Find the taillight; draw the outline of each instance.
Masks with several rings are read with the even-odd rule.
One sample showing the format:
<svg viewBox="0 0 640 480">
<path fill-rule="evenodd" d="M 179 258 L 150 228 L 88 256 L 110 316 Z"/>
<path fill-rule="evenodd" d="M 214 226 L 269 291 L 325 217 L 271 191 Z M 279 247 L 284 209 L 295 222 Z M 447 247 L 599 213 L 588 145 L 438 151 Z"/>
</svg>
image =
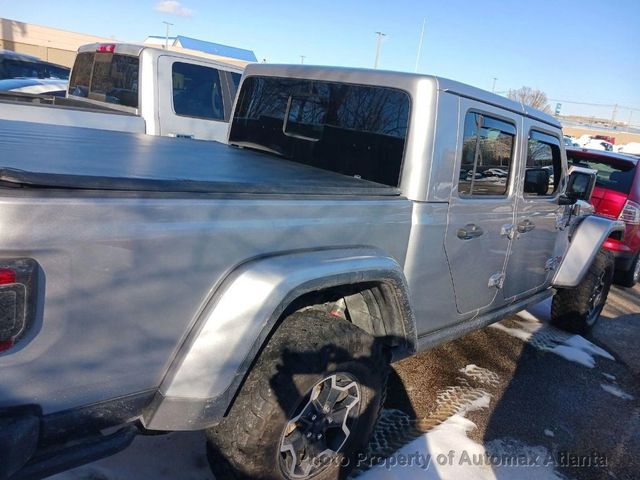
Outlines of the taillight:
<svg viewBox="0 0 640 480">
<path fill-rule="evenodd" d="M 640 204 L 629 200 L 628 199 L 618 219 L 628 224 L 632 224 L 636 225 L 640 224 Z"/>
<path fill-rule="evenodd" d="M 33 259 L 17 259 L 4 261 L 0 260 L 0 352 L 10 349 L 25 334 L 32 323 L 35 315 L 38 264 Z"/>
<path fill-rule="evenodd" d="M 96 49 L 96 52 L 105 53 L 114 53 L 116 46 L 115 44 L 99 44 Z"/>
</svg>

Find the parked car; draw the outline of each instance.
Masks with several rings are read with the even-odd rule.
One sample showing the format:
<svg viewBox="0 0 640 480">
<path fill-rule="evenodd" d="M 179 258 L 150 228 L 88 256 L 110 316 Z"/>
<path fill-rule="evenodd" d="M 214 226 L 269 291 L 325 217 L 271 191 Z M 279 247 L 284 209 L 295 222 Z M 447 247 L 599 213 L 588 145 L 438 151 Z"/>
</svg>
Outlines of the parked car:
<svg viewBox="0 0 640 480">
<path fill-rule="evenodd" d="M 596 185 L 591 202 L 594 206 L 597 214 L 609 218 L 622 220 L 626 225 L 624 233 L 620 238 L 608 238 L 604 245 L 616 257 L 616 282 L 625 287 L 631 287 L 640 280 L 640 170 L 638 166 L 639 158 L 628 155 L 582 149 L 567 149 L 567 156 L 570 165 L 581 166 L 598 170 Z"/>
<path fill-rule="evenodd" d="M 507 178 L 509 174 L 508 170 L 501 168 L 490 168 L 482 171 L 482 175 L 486 177 L 490 177 L 492 176 L 502 178 Z"/>
<path fill-rule="evenodd" d="M 563 140 L 566 148 L 567 147 L 579 147 L 580 145 L 581 144 L 577 143 L 573 137 L 566 135 L 564 135 Z"/>
<path fill-rule="evenodd" d="M 618 146 L 617 148 L 617 152 L 636 156 L 640 155 L 640 142 L 630 142 L 627 144 Z"/>
<path fill-rule="evenodd" d="M 34 56 L 18 53 L 12 51 L 0 49 L 0 80 L 18 78 L 31 78 L 68 80 L 70 72 L 70 68 L 44 61 Z"/>
<path fill-rule="evenodd" d="M 615 145 L 616 144 L 616 140 L 615 136 L 598 134 L 593 136 L 593 139 L 598 140 L 603 140 L 610 144 Z"/>
<path fill-rule="evenodd" d="M 609 152 L 613 152 L 614 148 L 614 145 L 604 140 L 592 138 L 592 139 L 581 145 L 582 148 L 605 151 Z"/>
<path fill-rule="evenodd" d="M 9 92 L 24 93 L 38 95 L 48 95 L 60 97 L 66 96 L 68 81 L 57 79 L 21 78 L 9 79 L 0 80 L 0 92 Z"/>
<path fill-rule="evenodd" d="M 25 104 L 25 99 L 0 96 L 0 119 L 28 121 L 89 128 L 121 131 L 225 142 L 233 103 L 245 62 L 237 60 L 232 63 L 223 62 L 205 54 L 198 56 L 173 49 L 168 50 L 144 45 L 118 43 L 81 45 L 71 73 L 66 99 L 56 99 L 47 105 L 39 98 L 34 99 L 34 104 Z"/>
<path fill-rule="evenodd" d="M 552 299 L 551 322 L 570 331 L 587 332 L 597 320 L 607 297 L 614 265 L 600 247 L 607 237 L 625 227 L 621 222 L 585 214 L 589 190 L 596 177 L 590 171 L 568 174 L 560 125 L 553 117 L 505 98 L 457 82 L 429 76 L 357 69 L 257 64 L 246 68 L 232 118 L 228 145 L 38 123 L 0 120 L 0 202 L 0 350 L 0 478 L 39 478 L 115 452 L 129 445 L 135 435 L 181 430 L 204 430 L 216 479 L 337 479 L 366 445 L 381 410 L 390 363 L 482 327 L 546 299 Z M 480 168 L 507 169 L 509 178 L 462 179 L 459 173 Z M 551 183 L 545 165 L 554 168 L 555 181 Z"/>
</svg>

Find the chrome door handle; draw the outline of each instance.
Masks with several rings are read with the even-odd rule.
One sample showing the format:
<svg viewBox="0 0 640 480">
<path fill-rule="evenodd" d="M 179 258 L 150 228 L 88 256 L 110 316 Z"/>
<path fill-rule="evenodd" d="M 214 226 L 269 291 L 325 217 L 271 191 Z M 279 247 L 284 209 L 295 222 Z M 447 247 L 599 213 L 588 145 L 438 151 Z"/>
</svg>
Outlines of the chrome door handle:
<svg viewBox="0 0 640 480">
<path fill-rule="evenodd" d="M 518 233 L 526 233 L 533 230 L 535 228 L 535 224 L 531 220 L 527 219 L 523 221 L 519 223 L 518 222 L 517 229 Z"/>
<path fill-rule="evenodd" d="M 479 237 L 485 233 L 481 227 L 474 224 L 468 224 L 463 227 L 458 229 L 457 233 L 457 237 L 464 240 L 467 240 Z"/>
</svg>

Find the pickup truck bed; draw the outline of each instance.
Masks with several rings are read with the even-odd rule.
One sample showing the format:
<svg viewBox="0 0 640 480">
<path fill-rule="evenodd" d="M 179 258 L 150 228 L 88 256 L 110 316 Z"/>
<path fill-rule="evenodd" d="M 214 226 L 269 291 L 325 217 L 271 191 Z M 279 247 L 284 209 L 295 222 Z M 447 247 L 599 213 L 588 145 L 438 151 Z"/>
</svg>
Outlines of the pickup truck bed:
<svg viewBox="0 0 640 480">
<path fill-rule="evenodd" d="M 246 193 L 376 195 L 400 195 L 396 188 L 342 175 L 252 151 L 235 148 L 215 142 L 168 138 L 150 139 L 146 135 L 43 124 L 0 120 L 0 150 L 4 153 L 0 165 L 0 179 L 6 185 L 97 190 L 134 191 L 176 193 Z M 56 159 L 51 159 L 51 151 L 56 151 Z"/>
</svg>

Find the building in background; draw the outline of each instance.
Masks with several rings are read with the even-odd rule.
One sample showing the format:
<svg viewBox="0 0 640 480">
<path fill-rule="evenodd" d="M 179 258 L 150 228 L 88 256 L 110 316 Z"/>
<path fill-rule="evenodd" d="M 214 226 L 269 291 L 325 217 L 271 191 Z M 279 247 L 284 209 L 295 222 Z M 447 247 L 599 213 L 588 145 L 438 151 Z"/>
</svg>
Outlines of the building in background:
<svg viewBox="0 0 640 480">
<path fill-rule="evenodd" d="M 91 43 L 103 43 L 114 42 L 114 38 L 108 38 L 68 31 L 44 26 L 36 25 L 5 18 L 0 18 L 0 49 L 8 50 L 35 56 L 43 60 L 62 65 L 72 68 L 75 58 L 76 52 L 79 46 Z M 247 63 L 256 61 L 256 57 L 253 51 L 219 44 L 183 36 L 169 37 L 169 49 L 181 51 L 243 66 Z M 163 47 L 166 41 L 165 37 L 158 37 L 150 36 L 143 43 Z"/>
<path fill-rule="evenodd" d="M 200 52 L 216 56 L 230 58 L 240 60 L 247 62 L 256 62 L 257 60 L 254 52 L 250 50 L 220 44 L 179 35 L 175 37 L 150 36 L 143 42 L 146 44 L 164 47 L 167 43 L 169 47 L 176 47 Z"/>
<path fill-rule="evenodd" d="M 89 43 L 113 41 L 112 39 L 62 30 L 54 28 L 32 24 L 4 18 L 0 18 L 0 49 L 8 50 L 35 56 L 43 60 L 69 67 L 73 65 L 77 48 L 81 45 Z"/>
</svg>

